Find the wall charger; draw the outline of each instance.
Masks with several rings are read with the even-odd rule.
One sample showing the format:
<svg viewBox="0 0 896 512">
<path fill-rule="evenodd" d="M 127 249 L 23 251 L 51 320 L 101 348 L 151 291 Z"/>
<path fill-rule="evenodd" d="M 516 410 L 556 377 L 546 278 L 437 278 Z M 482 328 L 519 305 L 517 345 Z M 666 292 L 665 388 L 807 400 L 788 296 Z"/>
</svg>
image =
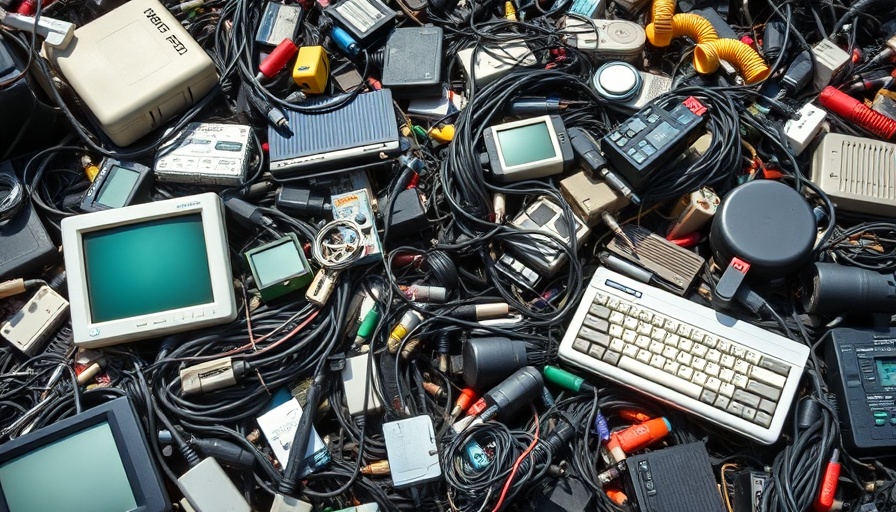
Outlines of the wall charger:
<svg viewBox="0 0 896 512">
<path fill-rule="evenodd" d="M 64 50 L 44 45 L 44 50 L 48 58 L 62 73 L 109 138 L 119 146 L 129 145 L 197 102 L 215 86 L 218 80 L 215 65 L 203 49 L 158 0 L 132 0 L 78 29 L 71 42 Z"/>
<path fill-rule="evenodd" d="M 28 356 L 35 356 L 56 332 L 66 319 L 69 306 L 68 301 L 46 285 L 40 287 L 28 302 L 6 322 L 0 328 L 0 334 L 15 347 Z"/>
<path fill-rule="evenodd" d="M 440 479 L 442 474 L 432 419 L 427 415 L 423 415 L 387 423 L 382 426 L 393 485 L 397 488 L 403 488 Z"/>
</svg>

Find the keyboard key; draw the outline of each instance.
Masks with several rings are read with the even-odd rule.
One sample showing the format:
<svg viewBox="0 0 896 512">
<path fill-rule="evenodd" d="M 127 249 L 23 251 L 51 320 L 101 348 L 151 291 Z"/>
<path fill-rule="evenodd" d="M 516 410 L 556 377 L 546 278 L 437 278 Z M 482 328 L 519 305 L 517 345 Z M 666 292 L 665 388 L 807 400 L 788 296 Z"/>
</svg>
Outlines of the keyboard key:
<svg viewBox="0 0 896 512">
<path fill-rule="evenodd" d="M 735 357 L 727 354 L 723 354 L 719 362 L 720 366 L 728 368 L 733 368 L 736 361 Z"/>
<path fill-rule="evenodd" d="M 649 351 L 645 350 L 641 349 L 643 350 L 639 350 L 636 356 L 636 359 L 641 362 L 647 364 L 650 362 L 652 355 Z"/>
<path fill-rule="evenodd" d="M 744 358 L 749 364 L 756 365 L 760 363 L 761 357 L 758 353 L 752 350 L 747 350 L 745 354 Z"/>
<path fill-rule="evenodd" d="M 592 304 L 589 310 L 589 314 L 602 319 L 607 319 L 611 313 L 610 309 L 600 304 Z"/>
<path fill-rule="evenodd" d="M 600 332 L 608 332 L 609 324 L 607 320 L 589 316 L 584 319 L 583 325 Z"/>
<path fill-rule="evenodd" d="M 772 416 L 764 412 L 758 411 L 753 419 L 754 423 L 755 423 L 767 428 L 770 427 L 772 420 Z"/>
<path fill-rule="evenodd" d="M 603 358 L 602 358 L 604 362 L 611 365 L 616 366 L 621 357 L 620 353 L 613 350 L 607 350 L 604 354 Z"/>
<path fill-rule="evenodd" d="M 694 343 L 694 345 L 690 352 L 695 356 L 703 358 L 707 355 L 708 349 L 704 344 Z"/>
<path fill-rule="evenodd" d="M 723 368 L 718 376 L 720 380 L 726 383 L 730 383 L 736 373 L 732 369 Z"/>
<path fill-rule="evenodd" d="M 573 342 L 573 349 L 579 352 L 586 353 L 590 346 L 590 342 L 582 338 L 576 338 Z"/>
<path fill-rule="evenodd" d="M 667 361 L 663 368 L 663 371 L 675 375 L 677 374 L 681 366 L 673 360 L 667 360 Z"/>
<path fill-rule="evenodd" d="M 786 377 L 770 371 L 761 367 L 753 367 L 749 375 L 751 379 L 757 380 L 775 387 L 779 388 L 783 387 L 786 381 Z"/>
<path fill-rule="evenodd" d="M 719 394 L 731 398 L 736 391 L 734 384 L 723 382 L 721 386 L 720 386 Z"/>
<path fill-rule="evenodd" d="M 750 380 L 746 387 L 747 390 L 773 401 L 777 401 L 780 396 L 780 389 L 758 382 L 754 380 Z"/>
<path fill-rule="evenodd" d="M 703 402 L 712 405 L 715 401 L 718 395 L 714 392 L 707 389 L 704 389 L 701 394 L 700 399 Z"/>
<path fill-rule="evenodd" d="M 626 344 L 622 339 L 616 338 L 612 338 L 609 348 L 614 351 L 621 352 L 624 348 Z"/>
<path fill-rule="evenodd" d="M 692 398 L 697 399 L 702 391 L 701 387 L 685 380 L 668 374 L 663 372 L 657 372 L 655 368 L 628 357 L 622 357 L 619 362 L 618 366 L 622 369 L 640 376 L 661 385 L 672 389 Z"/>
<path fill-rule="evenodd" d="M 649 337 L 645 336 L 638 336 L 636 339 L 634 344 L 639 348 L 643 349 L 647 349 L 650 345 L 651 344 L 651 340 Z"/>
<path fill-rule="evenodd" d="M 773 414 L 776 407 L 776 403 L 766 399 L 762 399 L 758 406 L 759 411 L 764 412 L 770 415 Z"/>
<path fill-rule="evenodd" d="M 783 376 L 787 376 L 790 370 L 790 366 L 768 357 L 763 356 L 757 365 L 760 367 L 770 371 Z"/>
<path fill-rule="evenodd" d="M 692 368 L 688 366 L 680 366 L 677 372 L 677 376 L 689 381 L 692 381 L 694 372 Z"/>
<path fill-rule="evenodd" d="M 692 379 L 691 377 L 691 382 L 696 384 L 702 387 L 706 384 L 708 377 L 706 373 L 700 372 L 694 372 Z"/>
<path fill-rule="evenodd" d="M 733 370 L 738 373 L 749 374 L 750 370 L 750 363 L 743 359 L 738 359 L 733 366 Z"/>
<path fill-rule="evenodd" d="M 578 338 L 582 338 L 588 340 L 589 342 L 600 343 L 603 345 L 607 345 L 609 342 L 609 336 L 605 333 L 596 331 L 587 327 L 582 327 L 578 334 Z"/>
<path fill-rule="evenodd" d="M 674 334 L 669 334 L 664 341 L 665 344 L 674 347 L 678 347 L 680 341 L 680 337 L 678 335 Z"/>
<path fill-rule="evenodd" d="M 736 401 L 750 407 L 757 408 L 762 400 L 759 396 L 744 390 L 737 390 L 734 394 L 732 398 Z"/>
<path fill-rule="evenodd" d="M 679 352 L 676 348 L 665 345 L 663 350 L 662 355 L 668 359 L 675 360 Z"/>
<path fill-rule="evenodd" d="M 704 371 L 707 364 L 706 360 L 698 357 L 694 357 L 692 361 L 691 366 L 697 371 Z"/>
</svg>

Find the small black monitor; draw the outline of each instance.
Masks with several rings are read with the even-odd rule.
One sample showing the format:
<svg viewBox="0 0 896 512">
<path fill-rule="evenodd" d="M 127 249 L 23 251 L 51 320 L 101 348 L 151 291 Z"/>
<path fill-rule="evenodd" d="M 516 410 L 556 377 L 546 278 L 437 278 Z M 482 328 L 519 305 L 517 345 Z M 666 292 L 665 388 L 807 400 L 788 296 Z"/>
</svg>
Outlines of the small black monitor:
<svg viewBox="0 0 896 512">
<path fill-rule="evenodd" d="M 168 512 L 170 504 L 141 427 L 129 399 L 124 397 L 111 401 L 49 426 L 0 445 L 0 512 Z"/>
</svg>

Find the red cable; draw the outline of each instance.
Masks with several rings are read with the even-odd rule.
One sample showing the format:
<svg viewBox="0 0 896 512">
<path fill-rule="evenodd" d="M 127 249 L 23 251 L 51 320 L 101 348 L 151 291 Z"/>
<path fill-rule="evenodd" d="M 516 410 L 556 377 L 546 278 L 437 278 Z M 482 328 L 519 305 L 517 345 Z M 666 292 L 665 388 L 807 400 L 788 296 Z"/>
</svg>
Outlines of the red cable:
<svg viewBox="0 0 896 512">
<path fill-rule="evenodd" d="M 503 488 L 497 504 L 492 510 L 492 512 L 497 512 L 501 508 L 507 492 L 512 482 L 521 463 L 535 447 L 539 440 L 539 435 L 540 431 L 537 413 L 533 411 L 535 422 L 535 434 L 532 442 L 529 446 L 517 459 L 514 464 L 511 472 Z"/>
</svg>

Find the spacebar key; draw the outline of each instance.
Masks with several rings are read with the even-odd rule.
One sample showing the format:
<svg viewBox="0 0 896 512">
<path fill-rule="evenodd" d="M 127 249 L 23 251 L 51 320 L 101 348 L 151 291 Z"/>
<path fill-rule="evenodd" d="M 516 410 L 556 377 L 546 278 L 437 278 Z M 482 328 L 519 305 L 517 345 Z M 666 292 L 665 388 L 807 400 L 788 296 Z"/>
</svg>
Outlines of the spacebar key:
<svg viewBox="0 0 896 512">
<path fill-rule="evenodd" d="M 624 355 L 620 360 L 617 366 L 621 369 L 625 370 L 646 379 L 681 393 L 692 398 L 696 399 L 701 395 L 702 388 L 698 385 L 656 369 L 633 358 Z"/>
</svg>

